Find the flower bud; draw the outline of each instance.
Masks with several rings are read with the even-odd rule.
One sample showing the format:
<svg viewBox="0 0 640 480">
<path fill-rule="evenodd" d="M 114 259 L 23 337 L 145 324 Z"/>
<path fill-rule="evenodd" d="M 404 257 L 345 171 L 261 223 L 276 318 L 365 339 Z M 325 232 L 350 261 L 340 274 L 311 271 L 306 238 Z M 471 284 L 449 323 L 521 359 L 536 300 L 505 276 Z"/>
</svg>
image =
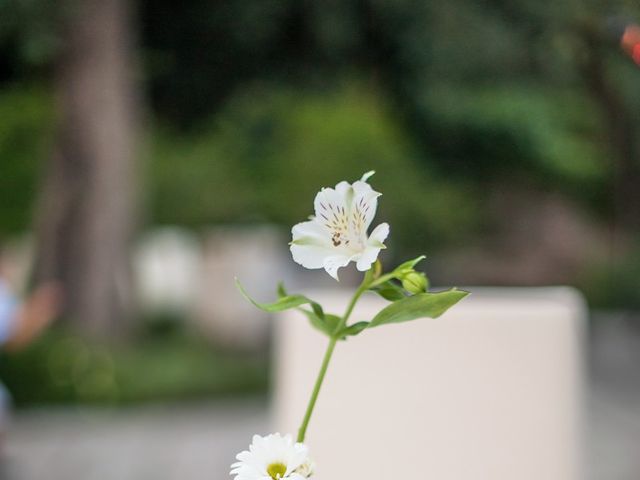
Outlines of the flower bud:
<svg viewBox="0 0 640 480">
<path fill-rule="evenodd" d="M 404 276 L 402 279 L 402 285 L 405 290 L 412 294 L 424 293 L 428 287 L 428 281 L 425 274 L 413 271 Z"/>
</svg>

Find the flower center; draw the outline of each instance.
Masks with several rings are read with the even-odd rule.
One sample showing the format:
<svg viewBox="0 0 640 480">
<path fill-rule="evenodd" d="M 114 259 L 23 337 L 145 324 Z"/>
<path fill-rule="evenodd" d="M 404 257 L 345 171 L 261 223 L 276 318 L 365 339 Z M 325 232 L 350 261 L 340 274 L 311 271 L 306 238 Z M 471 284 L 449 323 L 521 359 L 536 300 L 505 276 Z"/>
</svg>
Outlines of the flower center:
<svg viewBox="0 0 640 480">
<path fill-rule="evenodd" d="M 331 236 L 331 242 L 334 247 L 341 247 L 355 253 L 363 249 L 366 242 L 366 231 L 365 229 L 366 217 L 369 207 L 361 198 L 352 211 L 344 206 L 338 206 L 331 203 L 320 203 L 319 208 L 319 216 L 318 220 L 328 228 Z"/>
<path fill-rule="evenodd" d="M 267 472 L 270 477 L 275 480 L 278 480 L 283 478 L 286 472 L 287 468 L 283 463 L 274 463 L 270 464 L 267 468 Z"/>
</svg>

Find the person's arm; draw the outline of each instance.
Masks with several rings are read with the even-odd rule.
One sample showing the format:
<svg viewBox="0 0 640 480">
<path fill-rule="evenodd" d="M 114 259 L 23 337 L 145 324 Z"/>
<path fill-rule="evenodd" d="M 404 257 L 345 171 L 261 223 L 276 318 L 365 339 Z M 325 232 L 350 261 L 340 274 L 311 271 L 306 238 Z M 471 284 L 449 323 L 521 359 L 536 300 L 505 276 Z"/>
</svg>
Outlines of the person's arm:
<svg viewBox="0 0 640 480">
<path fill-rule="evenodd" d="M 57 283 L 52 282 L 43 284 L 35 289 L 33 293 L 20 305 L 15 308 L 14 317 L 12 322 L 10 335 L 4 340 L 4 348 L 10 351 L 16 351 L 26 346 L 42 332 L 51 322 L 59 312 L 61 300 L 61 295 L 60 288 Z"/>
</svg>

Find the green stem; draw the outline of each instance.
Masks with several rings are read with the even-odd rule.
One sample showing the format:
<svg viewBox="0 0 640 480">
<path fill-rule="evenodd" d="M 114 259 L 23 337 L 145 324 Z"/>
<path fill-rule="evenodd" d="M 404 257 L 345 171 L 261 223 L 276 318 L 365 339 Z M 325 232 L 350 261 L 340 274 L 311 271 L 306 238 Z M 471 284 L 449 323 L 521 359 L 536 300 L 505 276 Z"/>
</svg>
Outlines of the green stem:
<svg viewBox="0 0 640 480">
<path fill-rule="evenodd" d="M 346 324 L 360 296 L 370 287 L 369 283 L 365 284 L 366 280 L 363 280 L 363 282 L 358 288 L 354 294 L 341 321 L 336 328 L 334 335 L 342 329 Z"/>
<path fill-rule="evenodd" d="M 324 357 L 313 391 L 303 420 L 298 432 L 297 442 L 304 443 L 307 428 L 313 411 L 330 361 L 337 341 L 333 336 L 330 340 L 328 347 L 325 353 Z"/>
<path fill-rule="evenodd" d="M 346 324 L 360 296 L 368 289 L 368 285 L 363 281 L 354 294 L 348 306 L 346 311 L 333 334 L 331 338 L 324 356 L 304 417 L 298 432 L 297 442 L 304 442 L 308 425 L 312 414 L 331 359 L 338 339 L 337 334 Z"/>
<path fill-rule="evenodd" d="M 389 280 L 396 278 L 396 277 L 393 273 L 389 273 L 381 276 L 375 280 L 371 282 L 368 286 L 369 288 L 373 288 L 374 287 L 382 284 Z"/>
</svg>

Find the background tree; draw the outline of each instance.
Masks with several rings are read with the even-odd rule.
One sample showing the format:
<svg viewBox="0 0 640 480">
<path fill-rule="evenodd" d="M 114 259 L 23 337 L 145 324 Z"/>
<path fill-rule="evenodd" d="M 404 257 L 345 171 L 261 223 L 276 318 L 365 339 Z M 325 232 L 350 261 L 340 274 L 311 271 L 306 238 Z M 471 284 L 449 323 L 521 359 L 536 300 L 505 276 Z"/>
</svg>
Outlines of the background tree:
<svg viewBox="0 0 640 480">
<path fill-rule="evenodd" d="M 113 335 L 126 328 L 133 313 L 129 255 L 133 231 L 137 215 L 137 177 L 139 105 L 137 55 L 134 32 L 133 5 L 128 0 L 75 0 L 63 2 L 12 2 L 11 14 L 15 24 L 8 43 L 16 45 L 24 60 L 15 62 L 13 68 L 19 72 L 21 64 L 32 77 L 50 79 L 54 89 L 55 123 L 53 148 L 44 167 L 37 219 L 37 252 L 35 281 L 55 279 L 60 282 L 65 293 L 65 315 L 85 331 L 105 335 Z"/>
</svg>

